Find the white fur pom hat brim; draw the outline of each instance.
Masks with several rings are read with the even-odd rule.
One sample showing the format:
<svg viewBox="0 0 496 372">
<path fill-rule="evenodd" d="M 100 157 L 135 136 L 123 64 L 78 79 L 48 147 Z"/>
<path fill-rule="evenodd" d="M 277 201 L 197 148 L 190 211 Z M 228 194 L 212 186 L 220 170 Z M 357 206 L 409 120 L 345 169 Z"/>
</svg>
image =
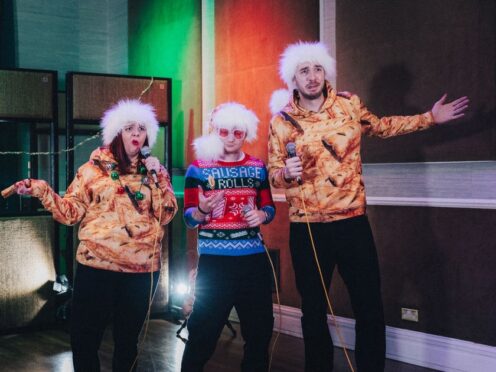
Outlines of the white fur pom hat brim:
<svg viewBox="0 0 496 372">
<path fill-rule="evenodd" d="M 272 93 L 269 106 L 271 111 L 272 115 L 274 115 L 278 113 L 285 107 L 289 104 L 292 97 L 292 95 L 290 91 L 286 89 L 278 89 Z"/>
<path fill-rule="evenodd" d="M 106 111 L 101 120 L 100 126 L 103 130 L 103 145 L 108 146 L 127 124 L 133 122 L 145 125 L 147 133 L 148 145 L 151 149 L 155 143 L 157 138 L 157 133 L 159 128 L 159 124 L 156 118 L 154 107 L 149 104 L 143 103 L 136 99 L 123 99 Z"/>
<path fill-rule="evenodd" d="M 330 55 L 326 46 L 320 42 L 301 42 L 289 45 L 281 55 L 279 66 L 279 73 L 281 78 L 286 84 L 291 93 L 296 87 L 293 80 L 295 75 L 297 66 L 302 63 L 309 62 L 318 63 L 324 68 L 325 74 L 325 79 L 328 81 L 333 81 L 336 74 L 336 64 L 334 59 Z"/>
<path fill-rule="evenodd" d="M 224 146 L 222 140 L 214 133 L 210 133 L 212 134 L 205 135 L 198 138 L 193 141 L 193 145 L 197 159 L 208 161 L 217 161 L 223 154 L 224 150 Z"/>
</svg>

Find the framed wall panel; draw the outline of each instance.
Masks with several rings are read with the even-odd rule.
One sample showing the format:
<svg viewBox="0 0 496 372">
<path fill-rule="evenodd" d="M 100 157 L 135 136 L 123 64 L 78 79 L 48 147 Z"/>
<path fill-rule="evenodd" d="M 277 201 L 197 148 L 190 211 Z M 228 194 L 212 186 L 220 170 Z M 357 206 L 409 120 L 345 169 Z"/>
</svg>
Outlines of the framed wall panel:
<svg viewBox="0 0 496 372">
<path fill-rule="evenodd" d="M 57 75 L 57 71 L 41 70 L 17 69 L 0 69 L 0 120 L 25 121 L 50 122 L 56 120 L 56 95 Z"/>
<path fill-rule="evenodd" d="M 71 86 L 70 92 L 72 101 L 72 121 L 86 123 L 100 120 L 104 111 L 119 100 L 124 98 L 135 99 L 151 84 L 150 89 L 142 96 L 142 101 L 151 104 L 155 107 L 158 121 L 164 125 L 170 122 L 170 87 L 171 83 L 170 79 L 162 78 L 156 78 L 146 77 L 76 73 L 68 73 Z"/>
<path fill-rule="evenodd" d="M 392 2 L 359 0 L 353 2 L 336 0 L 337 89 L 356 93 L 371 112 L 379 116 L 410 115 L 429 111 L 435 102 L 446 92 L 449 100 L 466 95 L 470 100 L 470 107 L 465 117 L 447 125 L 440 125 L 426 131 L 385 139 L 367 137 L 363 138 L 362 157 L 365 163 L 464 161 L 496 160 L 496 140 L 495 107 L 496 103 L 495 46 L 496 25 L 495 16 L 495 1 L 457 1 L 443 0 L 414 2 L 406 0 Z"/>
</svg>

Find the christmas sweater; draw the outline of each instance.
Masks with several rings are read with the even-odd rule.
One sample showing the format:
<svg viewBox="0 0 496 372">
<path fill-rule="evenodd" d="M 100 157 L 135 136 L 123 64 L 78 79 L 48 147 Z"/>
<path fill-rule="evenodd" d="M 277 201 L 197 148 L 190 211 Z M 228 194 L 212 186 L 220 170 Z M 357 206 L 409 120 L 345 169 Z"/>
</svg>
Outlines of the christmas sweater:
<svg viewBox="0 0 496 372">
<path fill-rule="evenodd" d="M 198 227 L 198 248 L 199 254 L 238 256 L 261 253 L 265 251 L 259 233 L 259 227 L 250 228 L 243 217 L 243 210 L 250 209 L 262 209 L 266 214 L 267 218 L 264 223 L 268 223 L 274 218 L 275 209 L 270 190 L 267 169 L 262 161 L 245 154 L 242 160 L 234 162 L 196 160 L 188 168 L 185 179 L 184 206 L 184 218 L 187 226 L 191 228 Z M 224 191 L 224 199 L 222 203 L 208 214 L 203 222 L 196 221 L 191 214 L 198 205 L 199 185 L 206 197 Z"/>
<path fill-rule="evenodd" d="M 327 97 L 318 112 L 309 111 L 300 106 L 295 95 L 284 109 L 272 118 L 270 126 L 268 151 L 269 155 L 269 172 L 271 184 L 277 188 L 285 188 L 286 198 L 289 204 L 289 218 L 291 222 L 318 222 L 330 222 L 364 214 L 366 206 L 365 189 L 362 174 L 362 164 L 360 154 L 361 135 L 377 136 L 384 138 L 426 129 L 434 125 L 431 112 L 412 116 L 395 116 L 379 118 L 370 112 L 356 95 L 346 94 L 340 95 L 327 83 Z M 297 181 L 286 182 L 283 172 L 287 155 L 286 145 L 290 142 L 294 143 L 302 162 L 303 168 L 301 191 Z"/>
</svg>

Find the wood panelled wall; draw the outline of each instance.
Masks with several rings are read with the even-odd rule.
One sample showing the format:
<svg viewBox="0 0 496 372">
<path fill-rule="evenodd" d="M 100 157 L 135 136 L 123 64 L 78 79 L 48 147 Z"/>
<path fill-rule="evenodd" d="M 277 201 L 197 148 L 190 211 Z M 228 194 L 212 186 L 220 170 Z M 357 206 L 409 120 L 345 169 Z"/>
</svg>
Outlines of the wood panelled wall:
<svg viewBox="0 0 496 372">
<path fill-rule="evenodd" d="M 273 91 L 285 87 L 278 75 L 278 64 L 280 55 L 288 44 L 301 40 L 319 40 L 319 1 L 315 0 L 304 1 L 262 0 L 245 1 L 241 0 L 216 0 L 215 5 L 215 66 L 216 104 L 231 101 L 238 101 L 254 111 L 260 119 L 257 141 L 246 148 L 249 153 L 266 161 L 267 157 L 268 124 L 271 117 L 269 109 L 269 100 Z"/>
<path fill-rule="evenodd" d="M 496 214 L 494 210 L 381 206 L 369 206 L 368 213 L 375 236 L 382 273 L 383 293 L 387 324 L 396 327 L 467 340 L 489 345 L 496 346 L 496 324 L 494 320 L 496 277 L 493 272 L 496 265 L 496 231 L 493 227 L 496 222 Z M 338 311 L 351 316 L 347 299 L 342 295 L 342 284 L 336 287 L 335 299 Z M 419 323 L 414 323 L 401 320 L 400 307 L 419 309 Z"/>
<path fill-rule="evenodd" d="M 408 115 L 429 111 L 435 101 L 447 92 L 450 100 L 466 94 L 470 99 L 470 109 L 466 117 L 451 125 L 441 126 L 427 131 L 389 139 L 365 138 L 362 153 L 364 162 L 399 162 L 496 160 L 496 128 L 494 124 L 496 96 L 495 55 L 495 2 L 486 0 L 384 1 L 359 0 L 355 1 L 336 0 L 337 85 L 339 90 L 348 90 L 359 95 L 371 111 L 378 115 Z"/>
</svg>

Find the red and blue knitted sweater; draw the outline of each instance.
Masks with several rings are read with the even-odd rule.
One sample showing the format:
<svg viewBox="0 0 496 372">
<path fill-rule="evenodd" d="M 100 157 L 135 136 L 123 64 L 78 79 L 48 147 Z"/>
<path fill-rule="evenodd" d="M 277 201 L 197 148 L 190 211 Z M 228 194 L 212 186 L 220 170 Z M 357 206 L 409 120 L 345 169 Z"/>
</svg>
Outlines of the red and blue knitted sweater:
<svg viewBox="0 0 496 372">
<path fill-rule="evenodd" d="M 242 160 L 234 162 L 196 160 L 189 167 L 186 173 L 184 199 L 184 218 L 187 226 L 193 228 L 198 226 L 198 248 L 199 254 L 238 256 L 261 253 L 265 251 L 259 236 L 259 227 L 250 228 L 242 215 L 243 208 L 247 205 L 253 209 L 260 209 L 265 211 L 268 218 L 264 223 L 268 223 L 274 218 L 275 209 L 271 194 L 268 178 L 268 173 L 264 163 L 260 160 L 245 154 Z M 205 196 L 224 191 L 224 202 L 210 213 L 201 224 L 192 217 L 193 209 L 198 206 L 198 186 L 202 187 Z"/>
</svg>

